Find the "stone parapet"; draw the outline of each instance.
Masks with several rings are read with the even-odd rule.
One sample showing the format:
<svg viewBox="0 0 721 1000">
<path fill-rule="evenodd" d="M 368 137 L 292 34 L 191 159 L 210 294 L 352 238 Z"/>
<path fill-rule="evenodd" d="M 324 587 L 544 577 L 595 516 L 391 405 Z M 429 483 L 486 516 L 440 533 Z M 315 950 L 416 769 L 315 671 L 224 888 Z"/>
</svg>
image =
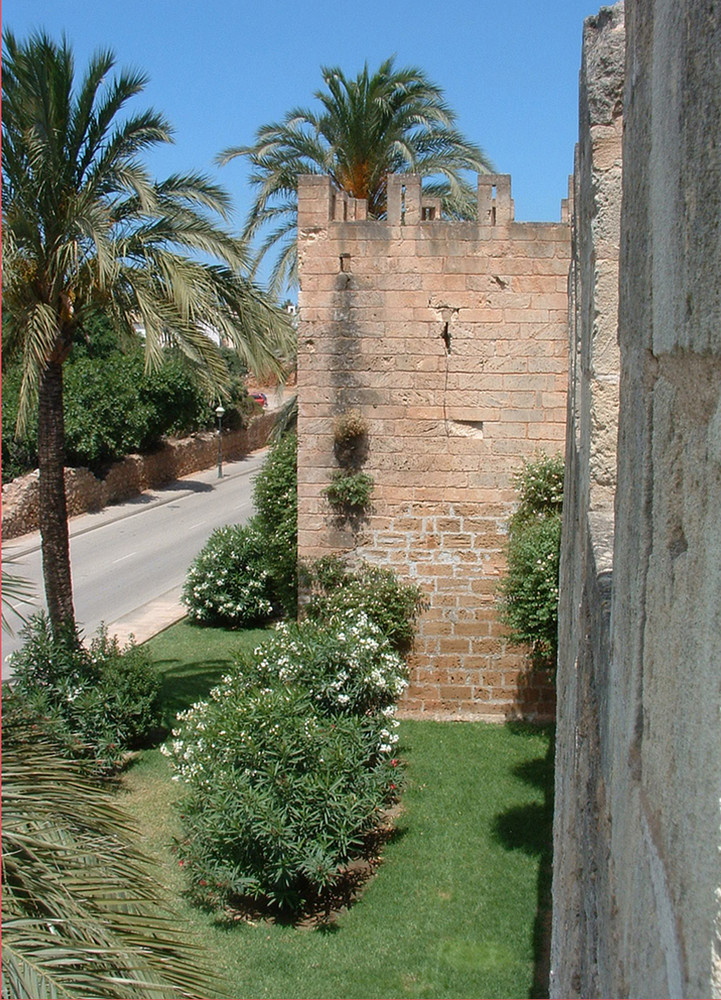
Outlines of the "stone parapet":
<svg viewBox="0 0 721 1000">
<path fill-rule="evenodd" d="M 65 468 L 65 484 L 69 517 L 101 509 L 107 505 L 127 499 L 139 493 L 168 483 L 202 469 L 210 468 L 217 459 L 217 432 L 202 432 L 180 440 L 168 439 L 156 451 L 147 455 L 130 455 L 111 465 L 103 477 L 96 477 L 88 468 Z M 38 470 L 2 486 L 2 538 L 8 540 L 38 529 Z M 265 413 L 253 418 L 248 428 L 223 432 L 223 455 L 226 460 L 234 460 L 265 445 L 275 421 L 275 414 Z"/>
</svg>

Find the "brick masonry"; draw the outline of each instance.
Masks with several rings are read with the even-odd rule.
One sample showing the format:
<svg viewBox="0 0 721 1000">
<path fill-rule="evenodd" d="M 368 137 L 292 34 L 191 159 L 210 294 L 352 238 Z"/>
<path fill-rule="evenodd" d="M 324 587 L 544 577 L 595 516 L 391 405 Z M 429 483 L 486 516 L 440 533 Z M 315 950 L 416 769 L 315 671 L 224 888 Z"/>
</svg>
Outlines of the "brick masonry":
<svg viewBox="0 0 721 1000">
<path fill-rule="evenodd" d="M 449 718 L 547 718 L 553 715 L 553 691 L 545 676 L 529 671 L 524 653 L 508 645 L 496 613 L 497 585 L 503 571 L 506 525 L 514 505 L 513 473 L 538 450 L 556 454 L 564 449 L 568 356 L 567 324 L 570 241 L 567 204 L 560 223 L 515 223 L 509 176 L 480 176 L 478 222 L 442 221 L 437 201 L 423 202 L 418 177 L 394 175 L 388 178 L 388 221 L 367 220 L 365 204 L 334 190 L 328 177 L 302 177 L 299 186 L 299 553 L 302 560 L 340 552 L 393 568 L 401 578 L 421 585 L 428 602 L 411 659 L 411 684 L 403 706 L 406 713 Z M 368 456 L 363 468 L 375 478 L 372 507 L 366 516 L 348 520 L 337 516 L 322 493 L 338 466 L 334 451 L 334 420 L 347 411 L 359 411 L 368 426 Z"/>
</svg>

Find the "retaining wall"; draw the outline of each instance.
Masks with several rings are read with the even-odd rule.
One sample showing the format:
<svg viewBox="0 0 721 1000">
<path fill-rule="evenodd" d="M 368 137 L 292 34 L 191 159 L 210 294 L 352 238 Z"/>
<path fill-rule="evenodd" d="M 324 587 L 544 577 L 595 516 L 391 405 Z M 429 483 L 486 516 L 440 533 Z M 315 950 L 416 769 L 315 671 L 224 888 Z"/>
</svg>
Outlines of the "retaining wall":
<svg viewBox="0 0 721 1000">
<path fill-rule="evenodd" d="M 112 465 L 104 476 L 99 478 L 86 468 L 65 468 L 65 481 L 69 516 L 96 510 L 212 466 L 217 459 L 217 432 L 202 432 L 180 440 L 169 439 L 156 452 L 146 455 L 130 455 Z M 7 540 L 38 529 L 38 474 L 36 470 L 2 487 L 2 538 Z M 275 414 L 263 413 L 253 418 L 248 428 L 223 432 L 223 456 L 225 460 L 234 460 L 265 445 L 275 420 Z"/>
</svg>

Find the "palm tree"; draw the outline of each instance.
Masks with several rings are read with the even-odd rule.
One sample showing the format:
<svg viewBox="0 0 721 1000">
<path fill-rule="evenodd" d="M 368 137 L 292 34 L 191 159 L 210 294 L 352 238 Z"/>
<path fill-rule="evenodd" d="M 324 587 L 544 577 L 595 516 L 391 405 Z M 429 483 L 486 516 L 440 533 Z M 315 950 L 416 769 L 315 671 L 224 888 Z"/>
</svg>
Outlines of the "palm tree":
<svg viewBox="0 0 721 1000">
<path fill-rule="evenodd" d="M 127 998 L 218 996 L 199 950 L 183 942 L 178 932 L 182 920 L 164 905 L 150 865 L 132 845 L 137 836 L 111 798 L 110 790 L 82 774 L 77 763 L 59 758 L 55 749 L 18 717 L 3 729 L 2 836 L 3 936 L 2 961 L 2 998 L 70 997 Z"/>
<path fill-rule="evenodd" d="M 158 366 L 168 345 L 179 347 L 217 397 L 222 393 L 228 372 L 219 350 L 203 330 L 211 327 L 237 348 L 256 372 L 280 369 L 279 359 L 293 336 L 282 312 L 271 306 L 249 279 L 246 249 L 222 227 L 229 214 L 229 196 L 201 174 L 174 175 L 162 183 L 153 182 L 138 156 L 157 143 L 171 141 L 171 128 L 163 117 L 151 110 L 131 115 L 125 105 L 144 89 L 146 77 L 129 71 L 108 79 L 116 61 L 109 50 L 97 53 L 77 85 L 72 51 L 65 39 L 59 45 L 40 32 L 21 43 L 8 31 L 3 37 L 2 117 L 3 348 L 7 359 L 20 358 L 23 372 L 18 432 L 38 413 L 39 512 L 46 597 L 54 629 L 74 620 L 64 483 L 63 364 L 98 309 L 111 318 L 121 343 L 137 342 L 139 326 L 143 330 L 147 366 Z"/>
<path fill-rule="evenodd" d="M 424 188 L 429 195 L 442 198 L 444 213 L 459 218 L 472 218 L 475 210 L 474 192 L 463 176 L 463 171 L 488 172 L 493 168 L 481 149 L 467 140 L 455 127 L 456 115 L 445 102 L 442 90 L 418 68 L 395 69 L 391 57 L 371 76 L 367 64 L 355 79 L 348 79 L 338 67 L 321 68 L 326 89 L 315 92 L 321 109 L 296 108 L 288 112 L 281 122 L 267 124 L 258 129 L 254 145 L 229 148 L 218 157 L 221 164 L 237 156 L 248 156 L 254 168 L 250 180 L 257 192 L 243 234 L 248 239 L 271 226 L 259 248 L 258 260 L 273 248 L 279 250 L 269 286 L 278 294 L 296 278 L 297 177 L 302 174 L 327 174 L 352 197 L 367 199 L 370 218 L 383 218 L 386 207 L 386 175 L 395 172 L 416 173 L 433 180 Z"/>
</svg>

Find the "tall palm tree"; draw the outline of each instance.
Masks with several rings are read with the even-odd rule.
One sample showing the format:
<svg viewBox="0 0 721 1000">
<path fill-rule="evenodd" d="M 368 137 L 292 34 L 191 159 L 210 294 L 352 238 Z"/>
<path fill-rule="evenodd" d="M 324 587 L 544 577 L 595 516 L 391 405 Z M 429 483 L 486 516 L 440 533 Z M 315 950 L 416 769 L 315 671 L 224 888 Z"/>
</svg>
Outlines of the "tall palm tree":
<svg viewBox="0 0 721 1000">
<path fill-rule="evenodd" d="M 385 177 L 392 172 L 416 173 L 433 180 L 425 186 L 426 193 L 442 198 L 444 211 L 453 217 L 472 218 L 475 208 L 474 193 L 462 174 L 465 170 L 484 173 L 493 169 L 482 149 L 468 141 L 455 127 L 456 115 L 444 100 L 443 91 L 415 66 L 396 70 L 390 57 L 371 76 L 367 64 L 354 80 L 347 78 L 339 67 L 321 67 L 326 89 L 315 92 L 321 109 L 294 108 L 280 121 L 259 127 L 254 145 L 229 148 L 218 157 L 220 164 L 238 156 L 248 156 L 254 168 L 250 180 L 257 192 L 243 233 L 248 239 L 270 226 L 259 248 L 259 259 L 272 249 L 278 251 L 269 286 L 277 293 L 296 279 L 297 177 L 302 174 L 329 174 L 338 187 L 354 197 L 368 199 L 369 218 L 383 218 L 386 207 Z"/>
<path fill-rule="evenodd" d="M 168 344 L 180 348 L 214 393 L 221 394 L 228 375 L 219 350 L 204 331 L 210 326 L 237 348 L 255 371 L 278 370 L 280 356 L 293 336 L 282 312 L 273 308 L 250 282 L 245 247 L 224 229 L 230 205 L 227 194 L 200 174 L 175 175 L 160 183 L 154 182 L 138 157 L 157 143 L 171 141 L 171 128 L 163 117 L 151 110 L 133 115 L 125 105 L 144 88 L 146 77 L 129 71 L 109 78 L 116 61 L 109 50 L 95 54 L 82 78 L 76 83 L 73 54 L 66 40 L 57 44 L 42 32 L 21 43 L 8 31 L 3 35 L 2 121 L 3 346 L 6 357 L 22 358 L 19 431 L 38 413 L 39 513 L 48 612 L 55 629 L 74 619 L 64 483 L 63 364 L 90 317 L 100 309 L 111 317 L 121 342 L 137 341 L 137 327 L 143 328 L 147 366 L 159 365 Z"/>
</svg>

